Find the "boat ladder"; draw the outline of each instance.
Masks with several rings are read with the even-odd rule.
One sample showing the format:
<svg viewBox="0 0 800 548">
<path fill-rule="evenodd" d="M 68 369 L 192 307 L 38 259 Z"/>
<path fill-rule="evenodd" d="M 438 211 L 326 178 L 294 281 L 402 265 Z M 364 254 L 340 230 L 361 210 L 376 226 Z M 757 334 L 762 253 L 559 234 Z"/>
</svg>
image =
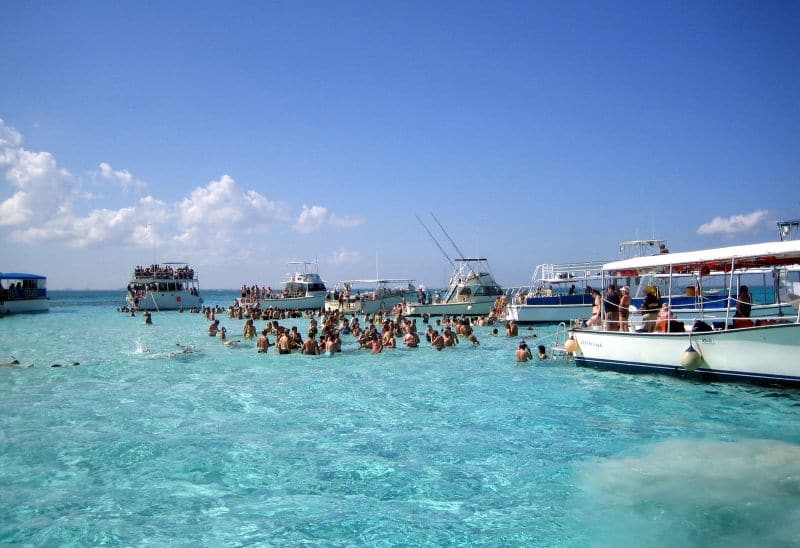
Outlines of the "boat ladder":
<svg viewBox="0 0 800 548">
<path fill-rule="evenodd" d="M 554 335 L 554 341 L 551 347 L 551 352 L 554 356 L 558 356 L 568 358 L 572 358 L 573 354 L 569 352 L 565 349 L 565 344 L 568 338 L 568 329 L 565 322 L 560 322 Z"/>
</svg>

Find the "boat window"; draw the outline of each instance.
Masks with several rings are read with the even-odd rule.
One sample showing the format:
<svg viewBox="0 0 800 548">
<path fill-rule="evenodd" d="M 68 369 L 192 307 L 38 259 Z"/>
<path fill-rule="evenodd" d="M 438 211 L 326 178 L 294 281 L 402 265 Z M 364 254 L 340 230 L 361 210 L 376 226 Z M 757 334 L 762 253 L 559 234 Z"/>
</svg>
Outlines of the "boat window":
<svg viewBox="0 0 800 548">
<path fill-rule="evenodd" d="M 459 290 L 458 295 L 463 296 L 467 296 L 472 294 L 471 288 L 467 287 L 466 287 Z"/>
<path fill-rule="evenodd" d="M 308 290 L 311 291 L 325 291 L 326 289 L 323 283 L 310 283 L 308 286 Z"/>
</svg>

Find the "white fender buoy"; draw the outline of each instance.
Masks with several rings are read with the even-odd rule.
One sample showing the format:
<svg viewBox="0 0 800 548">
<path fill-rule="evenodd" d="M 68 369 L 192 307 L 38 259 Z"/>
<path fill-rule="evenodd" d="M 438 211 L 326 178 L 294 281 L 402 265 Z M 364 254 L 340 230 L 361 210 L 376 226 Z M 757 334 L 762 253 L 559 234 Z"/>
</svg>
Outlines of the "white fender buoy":
<svg viewBox="0 0 800 548">
<path fill-rule="evenodd" d="M 565 342 L 564 347 L 565 351 L 566 351 L 571 354 L 575 353 L 578 349 L 578 342 L 573 338 L 575 337 L 571 337 Z"/>
<path fill-rule="evenodd" d="M 702 355 L 698 352 L 690 345 L 684 352 L 681 357 L 680 362 L 687 370 L 692 371 L 698 368 L 702 360 Z"/>
</svg>

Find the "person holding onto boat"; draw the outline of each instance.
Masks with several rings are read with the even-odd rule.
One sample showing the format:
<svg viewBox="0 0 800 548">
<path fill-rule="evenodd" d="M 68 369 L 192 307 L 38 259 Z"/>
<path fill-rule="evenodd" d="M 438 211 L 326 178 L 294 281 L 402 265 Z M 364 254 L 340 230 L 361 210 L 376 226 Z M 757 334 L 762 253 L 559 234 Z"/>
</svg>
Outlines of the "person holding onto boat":
<svg viewBox="0 0 800 548">
<path fill-rule="evenodd" d="M 527 345 L 524 340 L 519 342 L 519 346 L 515 354 L 516 360 L 518 362 L 527 362 L 532 359 L 532 355 L 531 351 Z"/>
</svg>

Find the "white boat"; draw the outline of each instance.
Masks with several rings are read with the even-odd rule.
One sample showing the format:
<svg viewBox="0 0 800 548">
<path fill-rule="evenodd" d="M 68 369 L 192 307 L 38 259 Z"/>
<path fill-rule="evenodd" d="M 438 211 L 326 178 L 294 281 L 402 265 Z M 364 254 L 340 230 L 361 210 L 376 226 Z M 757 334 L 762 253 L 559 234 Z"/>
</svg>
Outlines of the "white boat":
<svg viewBox="0 0 800 548">
<path fill-rule="evenodd" d="M 519 323 L 567 322 L 572 319 L 582 317 L 590 317 L 594 300 L 590 288 L 602 289 L 602 267 L 605 261 L 590 261 L 592 262 L 557 264 L 540 264 L 534 270 L 530 285 L 511 292 L 502 319 Z M 623 241 L 618 247 L 622 259 L 666 252 L 665 240 L 651 239 Z"/>
<path fill-rule="evenodd" d="M 352 280 L 342 281 L 334 287 L 333 291 L 328 293 L 325 303 L 325 310 L 356 314 L 374 314 L 378 312 L 389 313 L 395 305 L 402 305 L 417 298 L 417 292 L 411 279 L 375 279 L 373 280 Z"/>
<path fill-rule="evenodd" d="M 127 287 L 126 300 L 129 308 L 141 310 L 156 310 L 160 311 L 199 308 L 203 302 L 199 288 L 199 282 L 193 269 L 186 262 L 166 262 L 151 265 L 147 267 L 137 266 Z"/>
<path fill-rule="evenodd" d="M 795 386 L 800 386 L 800 315 L 767 317 L 754 319 L 736 318 L 738 327 L 732 327 L 733 317 L 729 310 L 722 329 L 707 330 L 709 325 L 703 325 L 703 330 L 666 332 L 624 332 L 574 325 L 569 330 L 570 339 L 565 341 L 564 349 L 573 353 L 578 366 L 629 372 L 654 372 L 712 380 L 737 380 Z M 780 268 L 800 264 L 800 240 L 755 244 L 638 258 L 608 263 L 603 266 L 604 275 L 611 279 L 630 278 L 647 274 L 667 274 L 725 271 L 736 273 L 750 269 Z M 728 299 L 736 297 L 738 288 L 731 281 L 726 291 Z"/>
<path fill-rule="evenodd" d="M 0 273 L 0 315 L 26 313 L 46 312 L 50 309 L 46 286 L 46 277 L 41 275 L 25 273 Z"/>
<path fill-rule="evenodd" d="M 268 295 L 260 296 L 257 300 L 260 310 L 272 309 L 277 310 L 320 310 L 324 307 L 325 299 L 327 292 L 326 287 L 316 270 L 317 263 L 295 261 L 287 263 L 287 275 L 282 283 L 283 289 L 279 292 L 272 292 Z M 256 302 L 240 302 L 240 306 L 252 306 Z"/>
<path fill-rule="evenodd" d="M 487 258 L 479 257 L 471 258 L 464 257 L 452 260 L 456 268 L 444 297 L 434 298 L 432 302 L 406 302 L 406 316 L 421 316 L 425 314 L 430 316 L 451 315 L 486 315 L 492 312 L 499 297 L 504 297 L 504 292 L 494 279 L 489 268 Z"/>
</svg>

